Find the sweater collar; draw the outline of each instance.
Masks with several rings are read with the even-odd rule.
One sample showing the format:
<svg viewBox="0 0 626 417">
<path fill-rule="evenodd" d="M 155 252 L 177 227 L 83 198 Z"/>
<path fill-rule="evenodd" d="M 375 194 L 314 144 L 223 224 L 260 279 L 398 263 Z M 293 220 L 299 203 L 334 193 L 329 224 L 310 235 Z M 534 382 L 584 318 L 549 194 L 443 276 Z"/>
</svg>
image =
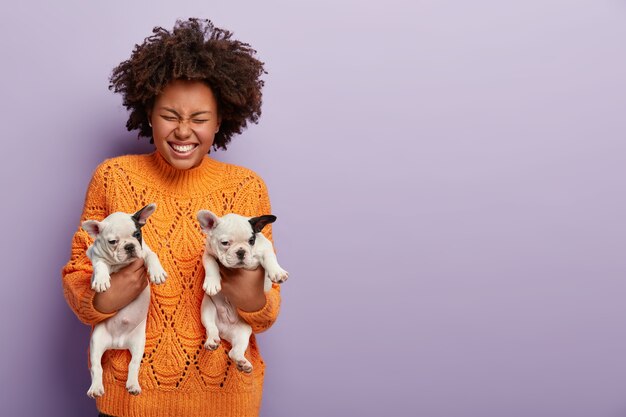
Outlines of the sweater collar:
<svg viewBox="0 0 626 417">
<path fill-rule="evenodd" d="M 150 156 L 150 165 L 153 171 L 150 174 L 156 183 L 171 193 L 180 194 L 199 194 L 206 193 L 207 188 L 214 188 L 220 175 L 220 163 L 206 155 L 198 166 L 185 170 L 178 169 L 170 165 L 156 149 Z"/>
</svg>

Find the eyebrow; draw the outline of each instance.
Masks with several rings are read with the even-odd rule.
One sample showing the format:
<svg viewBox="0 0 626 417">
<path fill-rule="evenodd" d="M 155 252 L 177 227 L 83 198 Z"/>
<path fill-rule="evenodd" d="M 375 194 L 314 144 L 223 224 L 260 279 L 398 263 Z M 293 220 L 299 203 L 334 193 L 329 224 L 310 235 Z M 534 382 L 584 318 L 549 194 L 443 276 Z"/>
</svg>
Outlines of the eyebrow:
<svg viewBox="0 0 626 417">
<path fill-rule="evenodd" d="M 201 111 L 195 112 L 190 115 L 190 117 L 194 117 L 203 114 L 212 114 L 212 112 L 208 110 L 204 110 L 206 111 Z M 161 107 L 161 109 L 172 113 L 180 117 L 180 114 L 173 109 L 165 107 Z"/>
</svg>

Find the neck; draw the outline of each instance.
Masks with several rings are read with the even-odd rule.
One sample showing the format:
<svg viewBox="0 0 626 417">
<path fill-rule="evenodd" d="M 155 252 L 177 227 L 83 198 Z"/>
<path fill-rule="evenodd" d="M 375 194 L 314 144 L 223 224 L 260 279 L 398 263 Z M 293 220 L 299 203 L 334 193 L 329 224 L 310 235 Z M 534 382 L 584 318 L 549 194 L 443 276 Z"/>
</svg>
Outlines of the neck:
<svg viewBox="0 0 626 417">
<path fill-rule="evenodd" d="M 219 163 L 208 156 L 204 157 L 198 166 L 188 169 L 178 169 L 169 164 L 160 154 L 157 150 L 150 155 L 150 169 L 153 171 L 148 173 L 148 177 L 154 180 L 157 185 L 172 194 L 200 194 L 205 193 L 207 188 L 215 185 L 215 181 L 219 178 Z"/>
</svg>

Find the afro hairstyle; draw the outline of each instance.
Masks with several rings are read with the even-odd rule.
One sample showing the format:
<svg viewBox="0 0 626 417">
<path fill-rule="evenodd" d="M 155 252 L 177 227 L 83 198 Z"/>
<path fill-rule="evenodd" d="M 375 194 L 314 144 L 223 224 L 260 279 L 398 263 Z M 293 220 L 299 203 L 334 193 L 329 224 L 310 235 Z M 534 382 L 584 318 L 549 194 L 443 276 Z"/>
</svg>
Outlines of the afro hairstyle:
<svg viewBox="0 0 626 417">
<path fill-rule="evenodd" d="M 215 27 L 210 20 L 191 18 L 185 21 L 177 20 L 172 32 L 160 27 L 154 27 L 152 36 L 147 37 L 142 44 L 136 45 L 130 58 L 113 69 L 110 79 L 109 89 L 122 94 L 123 104 L 130 112 L 126 126 L 129 131 L 139 130 L 138 136 L 151 138 L 153 144 L 152 133 L 148 118 L 157 97 L 170 81 L 177 79 L 201 81 L 208 85 L 217 99 L 219 115 L 221 119 L 220 128 L 214 139 L 213 148 L 221 148 L 225 150 L 233 135 L 241 133 L 247 126 L 248 121 L 257 123 L 261 113 L 263 79 L 259 78 L 265 73 L 264 63 L 255 58 L 256 51 L 248 44 L 232 39 L 232 32 Z"/>
</svg>

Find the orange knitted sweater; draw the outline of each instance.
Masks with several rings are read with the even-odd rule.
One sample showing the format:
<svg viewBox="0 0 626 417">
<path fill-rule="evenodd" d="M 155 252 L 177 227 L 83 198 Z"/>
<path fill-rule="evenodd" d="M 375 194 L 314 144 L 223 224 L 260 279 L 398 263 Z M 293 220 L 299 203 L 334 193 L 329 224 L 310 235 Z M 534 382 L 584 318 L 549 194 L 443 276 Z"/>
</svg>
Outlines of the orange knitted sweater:
<svg viewBox="0 0 626 417">
<path fill-rule="evenodd" d="M 161 417 L 186 416 L 249 417 L 259 415 L 265 367 L 253 333 L 246 356 L 255 367 L 250 375 L 239 371 L 226 354 L 231 347 L 225 339 L 216 351 L 204 349 L 205 331 L 200 319 L 204 274 L 202 259 L 205 239 L 196 219 L 197 210 L 208 209 L 220 216 L 230 212 L 251 216 L 271 213 L 267 190 L 263 181 L 251 170 L 205 157 L 199 166 L 188 170 L 178 170 L 167 163 L 157 151 L 151 154 L 122 156 L 104 161 L 95 171 L 87 191 L 81 222 L 87 219 L 102 219 L 112 212 L 121 211 L 131 213 L 152 202 L 157 203 L 157 209 L 143 229 L 143 238 L 157 255 L 168 274 L 165 284 L 151 286 L 151 301 L 147 321 L 145 352 L 138 377 L 143 392 L 137 396 L 130 395 L 125 388 L 130 353 L 126 350 L 108 350 L 102 360 L 105 394 L 96 400 L 100 412 L 120 417 Z M 93 308 L 94 291 L 90 287 L 92 266 L 85 253 L 92 240 L 80 227 L 73 237 L 71 258 L 62 271 L 65 299 L 80 320 L 92 326 L 114 314 L 103 314 Z M 266 296 L 266 304 L 261 310 L 254 312 L 239 311 L 241 317 L 252 326 L 255 333 L 268 329 L 276 320 L 280 303 L 280 288 L 275 283 Z M 271 240 L 271 225 L 263 233 Z"/>
</svg>

